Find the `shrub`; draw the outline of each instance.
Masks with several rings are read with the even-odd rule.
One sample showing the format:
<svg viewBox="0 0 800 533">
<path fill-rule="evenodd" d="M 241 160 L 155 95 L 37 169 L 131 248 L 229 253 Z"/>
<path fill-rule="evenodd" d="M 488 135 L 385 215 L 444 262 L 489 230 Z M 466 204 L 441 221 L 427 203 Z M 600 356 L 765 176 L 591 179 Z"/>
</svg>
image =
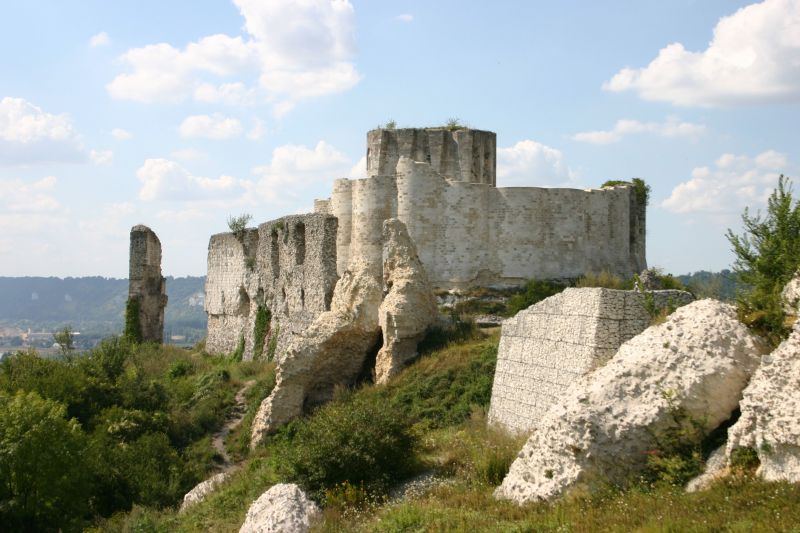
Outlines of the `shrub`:
<svg viewBox="0 0 800 533">
<path fill-rule="evenodd" d="M 242 238 L 247 227 L 247 225 L 251 220 L 253 216 L 247 213 L 244 213 L 238 216 L 229 216 L 227 220 L 227 225 L 230 230 L 238 239 Z"/>
<path fill-rule="evenodd" d="M 456 117 L 450 117 L 446 122 L 445 128 L 450 131 L 455 131 L 467 127 L 462 123 L 460 119 Z"/>
<path fill-rule="evenodd" d="M 282 440 L 275 450 L 275 467 L 284 481 L 298 483 L 315 499 L 322 500 L 326 491 L 346 482 L 355 486 L 362 485 L 371 493 L 385 493 L 392 484 L 408 476 L 415 468 L 414 455 L 416 441 L 405 413 L 362 397 L 350 396 L 321 408 L 308 418 L 295 421 L 284 429 Z"/>
<path fill-rule="evenodd" d="M 84 457 L 87 441 L 77 420 L 66 418 L 66 408 L 60 403 L 42 398 L 37 393 L 21 391 L 12 396 L 0 392 L 0 490 L 0 521 L 3 529 L 19 531 L 54 530 L 61 528 L 71 530 L 86 516 L 91 488 Z"/>
<path fill-rule="evenodd" d="M 793 199 L 791 183 L 786 177 L 780 176 L 777 187 L 770 196 L 766 213 L 763 218 L 760 213 L 751 217 L 747 208 L 742 216 L 744 234 L 739 236 L 728 230 L 727 237 L 736 256 L 733 268 L 741 284 L 737 300 L 741 319 L 776 345 L 789 334 L 789 329 L 784 323 L 781 296 L 782 289 L 792 278 L 800 265 L 800 205 Z"/>
<path fill-rule="evenodd" d="M 395 120 L 391 120 L 387 121 L 383 128 L 383 129 L 392 130 L 396 129 L 397 124 Z"/>
<path fill-rule="evenodd" d="M 633 280 L 625 280 L 605 270 L 598 273 L 589 272 L 577 280 L 575 287 L 584 288 L 597 287 L 622 290 L 629 290 L 633 288 Z"/>
<path fill-rule="evenodd" d="M 263 352 L 266 337 L 270 330 L 271 320 L 271 314 L 268 308 L 264 305 L 259 305 L 257 308 L 254 329 L 253 359 L 256 360 L 260 358 Z"/>
<path fill-rule="evenodd" d="M 142 334 L 140 320 L 140 303 L 138 299 L 134 298 L 129 298 L 126 305 L 125 318 L 125 324 L 123 336 L 131 342 L 137 343 L 141 343 L 142 339 Z"/>
<path fill-rule="evenodd" d="M 62 355 L 67 355 L 74 350 L 74 335 L 71 326 L 67 325 L 61 330 L 53 334 L 54 342 L 58 344 Z"/>
<path fill-rule="evenodd" d="M 645 181 L 640 178 L 634 178 L 630 181 L 616 180 L 608 180 L 602 184 L 601 188 L 611 187 L 620 185 L 633 186 L 638 200 L 641 205 L 644 206 L 648 205 L 651 187 L 645 183 Z"/>
<path fill-rule="evenodd" d="M 417 350 L 421 354 L 425 354 L 442 349 L 453 343 L 461 343 L 478 337 L 480 334 L 478 327 L 472 319 L 468 317 L 466 318 L 454 312 L 451 316 L 451 321 L 448 327 L 436 326 L 430 327 L 426 332 L 424 337 L 418 344 Z"/>
<path fill-rule="evenodd" d="M 550 281 L 531 279 L 526 284 L 522 293 L 514 295 L 508 300 L 508 316 L 514 316 L 519 312 L 544 299 L 559 293 L 566 288 L 565 284 Z"/>
</svg>

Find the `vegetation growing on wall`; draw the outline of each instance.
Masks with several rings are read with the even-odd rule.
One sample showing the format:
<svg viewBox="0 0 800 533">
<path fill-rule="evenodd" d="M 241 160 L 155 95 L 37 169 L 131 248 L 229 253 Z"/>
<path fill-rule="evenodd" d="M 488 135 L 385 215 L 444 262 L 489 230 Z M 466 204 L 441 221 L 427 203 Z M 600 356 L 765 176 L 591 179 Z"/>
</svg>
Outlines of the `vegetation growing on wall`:
<svg viewBox="0 0 800 533">
<path fill-rule="evenodd" d="M 136 298 L 129 298 L 126 305 L 125 316 L 125 325 L 123 335 L 125 338 L 132 342 L 139 343 L 142 341 L 142 332 L 140 320 L 140 301 Z"/>
<path fill-rule="evenodd" d="M 242 239 L 248 223 L 252 220 L 252 215 L 247 213 L 242 214 L 237 216 L 229 216 L 227 220 L 227 224 L 231 232 L 235 235 L 237 239 Z"/>
<path fill-rule="evenodd" d="M 633 186 L 639 203 L 644 206 L 648 205 L 651 188 L 650 186 L 646 184 L 644 180 L 640 178 L 634 178 L 630 181 L 618 180 L 608 180 L 602 184 L 601 188 L 611 187 L 621 185 Z"/>
<path fill-rule="evenodd" d="M 254 332 L 253 359 L 260 359 L 263 352 L 265 340 L 271 329 L 271 315 L 270 310 L 263 304 L 257 306 L 254 328 Z"/>
</svg>

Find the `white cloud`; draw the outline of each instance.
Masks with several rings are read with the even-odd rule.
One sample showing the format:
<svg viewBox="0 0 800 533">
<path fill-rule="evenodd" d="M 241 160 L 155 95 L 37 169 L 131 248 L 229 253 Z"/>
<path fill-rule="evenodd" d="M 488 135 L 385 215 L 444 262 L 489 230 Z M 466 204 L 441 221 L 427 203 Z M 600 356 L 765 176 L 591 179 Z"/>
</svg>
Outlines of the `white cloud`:
<svg viewBox="0 0 800 533">
<path fill-rule="evenodd" d="M 706 125 L 688 122 L 682 122 L 676 117 L 669 117 L 664 123 L 650 122 L 641 122 L 636 120 L 624 119 L 618 120 L 611 130 L 603 130 L 580 132 L 572 136 L 573 140 L 597 144 L 609 144 L 617 142 L 627 135 L 642 133 L 648 133 L 670 138 L 679 137 L 697 138 L 706 132 Z"/>
<path fill-rule="evenodd" d="M 396 20 L 403 22 L 408 23 L 412 22 L 414 18 L 412 14 L 401 14 L 397 16 L 396 15 Z"/>
<path fill-rule="evenodd" d="M 107 89 L 114 98 L 146 102 L 194 100 L 204 102 L 240 105 L 262 102 L 272 102 L 276 115 L 285 114 L 298 100 L 344 91 L 354 86 L 362 78 L 351 61 L 355 53 L 354 36 L 355 19 L 353 7 L 348 0 L 233 0 L 245 21 L 246 37 L 219 34 L 205 37 L 180 49 L 166 43 L 153 44 L 130 50 L 119 59 L 129 70 L 108 83 Z M 209 77 L 241 78 L 211 83 Z"/>
<path fill-rule="evenodd" d="M 337 178 L 348 176 L 353 161 L 325 141 L 319 141 L 313 149 L 302 145 L 284 145 L 273 149 L 271 162 L 267 165 L 255 168 L 254 172 L 261 177 L 255 187 L 258 193 L 267 200 L 284 202 L 290 199 L 296 199 L 306 196 L 310 198 L 315 186 L 328 186 Z M 324 195 L 326 191 L 318 191 Z"/>
<path fill-rule="evenodd" d="M 89 43 L 91 47 L 97 47 L 106 46 L 110 44 L 110 38 L 108 34 L 104 31 L 99 33 L 92 36 Z"/>
<path fill-rule="evenodd" d="M 567 164 L 561 151 L 531 140 L 523 140 L 508 148 L 498 148 L 497 153 L 497 183 L 499 187 L 520 186 L 559 186 L 570 185 L 574 181 L 575 175 Z"/>
<path fill-rule="evenodd" d="M 208 155 L 204 152 L 195 149 L 189 148 L 184 149 L 176 150 L 170 153 L 173 158 L 185 161 L 203 161 L 208 159 Z"/>
<path fill-rule="evenodd" d="M 349 177 L 352 179 L 358 179 L 367 178 L 367 171 L 366 167 L 367 165 L 367 161 L 366 156 L 362 156 L 359 160 L 350 170 Z"/>
<path fill-rule="evenodd" d="M 61 203 L 54 197 L 53 192 L 58 179 L 53 176 L 48 176 L 36 181 L 29 183 L 20 179 L 0 179 L 0 211 L 15 213 L 27 213 L 31 214 L 52 213 L 61 210 Z"/>
<path fill-rule="evenodd" d="M 241 122 L 237 119 L 226 117 L 218 113 L 211 115 L 196 115 L 190 116 L 183 120 L 179 128 L 180 135 L 185 138 L 204 138 L 218 140 L 227 139 L 241 135 L 242 131 L 242 127 Z"/>
<path fill-rule="evenodd" d="M 95 165 L 102 166 L 110 165 L 113 161 L 113 152 L 110 150 L 90 150 L 90 159 Z"/>
<path fill-rule="evenodd" d="M 119 128 L 114 128 L 111 132 L 111 134 L 115 139 L 120 140 L 129 140 L 133 138 L 133 134 L 132 134 L 126 130 Z"/>
<path fill-rule="evenodd" d="M 265 124 L 263 120 L 255 118 L 251 129 L 247 134 L 247 139 L 256 141 L 259 140 L 263 137 L 266 132 Z"/>
<path fill-rule="evenodd" d="M 753 158 L 744 155 L 724 154 L 717 159 L 711 167 L 707 166 L 697 167 L 692 170 L 691 179 L 676 186 L 669 197 L 661 202 L 660 206 L 669 211 L 680 214 L 737 215 L 747 206 L 755 209 L 764 206 L 768 197 L 777 184 L 779 175 L 787 170 L 788 161 L 785 155 L 769 149 Z"/>
<path fill-rule="evenodd" d="M 85 160 L 85 154 L 79 137 L 66 114 L 55 115 L 48 113 L 22 98 L 3 97 L 0 101 L 0 164 L 29 164 L 45 162 L 76 162 Z"/>
<path fill-rule="evenodd" d="M 147 201 L 172 201 L 227 200 L 242 194 L 244 190 L 242 181 L 230 176 L 224 175 L 217 178 L 210 178 L 194 176 L 187 170 L 172 160 L 160 159 L 147 159 L 137 171 L 137 176 L 142 183 L 142 187 L 139 192 L 140 199 Z"/>
<path fill-rule="evenodd" d="M 644 68 L 623 68 L 602 86 L 611 91 L 635 90 L 645 100 L 667 101 L 677 105 L 719 106 L 778 101 L 795 101 L 800 99 L 800 19 L 800 0 L 766 0 L 763 2 L 749 5 L 720 20 L 714 29 L 714 36 L 707 49 L 699 52 L 687 51 L 681 43 L 673 43 L 663 48 L 652 62 Z"/>
</svg>

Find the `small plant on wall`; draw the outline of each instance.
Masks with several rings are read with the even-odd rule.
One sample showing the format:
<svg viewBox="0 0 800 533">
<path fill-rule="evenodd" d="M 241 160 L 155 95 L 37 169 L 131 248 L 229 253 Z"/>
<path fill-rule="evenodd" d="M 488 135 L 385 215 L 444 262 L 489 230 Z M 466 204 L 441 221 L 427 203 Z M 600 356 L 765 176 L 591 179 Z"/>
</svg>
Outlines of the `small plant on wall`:
<svg viewBox="0 0 800 533">
<path fill-rule="evenodd" d="M 229 228 L 231 232 L 235 235 L 237 239 L 242 239 L 248 223 L 252 220 L 252 214 L 244 213 L 238 216 L 232 216 L 228 217 L 227 222 Z"/>
</svg>

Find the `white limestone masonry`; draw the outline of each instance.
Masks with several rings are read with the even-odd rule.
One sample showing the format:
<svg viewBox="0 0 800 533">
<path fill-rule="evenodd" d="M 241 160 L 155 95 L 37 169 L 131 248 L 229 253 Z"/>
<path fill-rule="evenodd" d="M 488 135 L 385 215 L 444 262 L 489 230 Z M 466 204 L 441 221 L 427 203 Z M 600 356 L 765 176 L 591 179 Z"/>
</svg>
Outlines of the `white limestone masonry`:
<svg viewBox="0 0 800 533">
<path fill-rule="evenodd" d="M 535 428 L 549 408 L 561 398 L 565 390 L 578 378 L 603 365 L 614 355 L 621 344 L 645 330 L 650 323 L 650 316 L 645 306 L 645 295 L 639 292 L 596 288 L 569 288 L 530 307 L 503 322 L 488 421 L 513 433 L 529 433 Z M 669 302 L 676 306 L 688 303 L 692 298 L 690 294 L 680 291 L 653 291 L 652 295 L 656 306 L 663 307 Z"/>
</svg>

